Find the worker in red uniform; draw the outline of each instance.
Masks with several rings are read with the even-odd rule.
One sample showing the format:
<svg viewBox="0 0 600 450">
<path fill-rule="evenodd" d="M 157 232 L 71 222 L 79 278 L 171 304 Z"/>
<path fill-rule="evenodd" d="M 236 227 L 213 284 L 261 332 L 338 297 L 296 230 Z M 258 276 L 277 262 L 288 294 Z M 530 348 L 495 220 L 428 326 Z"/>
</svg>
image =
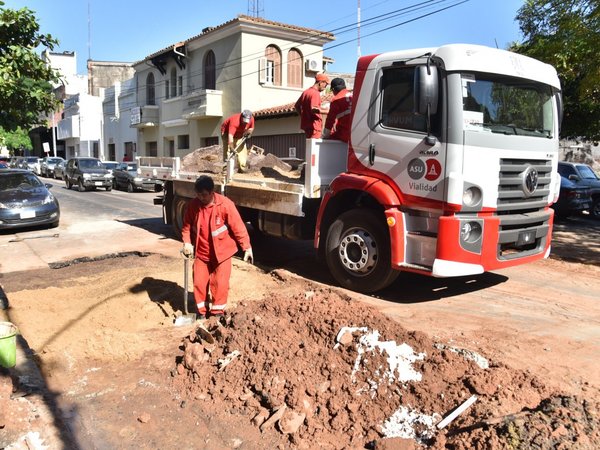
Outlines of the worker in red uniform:
<svg viewBox="0 0 600 450">
<path fill-rule="evenodd" d="M 295 109 L 301 117 L 300 128 L 305 132 L 306 138 L 320 138 L 322 129 L 322 113 L 327 112 L 322 110 L 321 105 L 321 94 L 326 88 L 329 83 L 329 78 L 324 74 L 316 74 L 314 85 L 304 91 L 295 104 Z"/>
<path fill-rule="evenodd" d="M 235 151 L 242 137 L 250 138 L 254 130 L 255 123 L 253 115 L 251 111 L 246 109 L 239 114 L 235 114 L 226 119 L 221 126 L 221 133 L 223 148 L 223 158 L 226 163 L 231 152 Z M 239 167 L 242 172 L 247 169 L 247 149 L 245 144 L 242 148 L 237 150 L 237 159 Z"/>
<path fill-rule="evenodd" d="M 253 263 L 253 255 L 248 232 L 233 202 L 229 199 L 219 194 L 214 192 L 214 182 L 212 178 L 206 175 L 202 175 L 195 182 L 196 197 L 189 202 L 183 221 L 182 232 L 182 239 L 184 243 L 182 253 L 187 256 L 195 255 L 193 270 L 194 296 L 200 319 L 206 318 L 207 313 L 217 316 L 224 315 L 227 301 L 232 264 L 231 257 L 238 252 L 238 247 L 244 251 L 244 261 Z M 208 310 L 207 293 L 209 287 L 212 298 L 212 304 Z"/>
<path fill-rule="evenodd" d="M 350 137 L 351 125 L 352 93 L 347 90 L 343 78 L 334 78 L 331 82 L 331 88 L 334 95 L 332 99 L 322 135 L 323 139 L 334 139 L 349 142 Z"/>
</svg>

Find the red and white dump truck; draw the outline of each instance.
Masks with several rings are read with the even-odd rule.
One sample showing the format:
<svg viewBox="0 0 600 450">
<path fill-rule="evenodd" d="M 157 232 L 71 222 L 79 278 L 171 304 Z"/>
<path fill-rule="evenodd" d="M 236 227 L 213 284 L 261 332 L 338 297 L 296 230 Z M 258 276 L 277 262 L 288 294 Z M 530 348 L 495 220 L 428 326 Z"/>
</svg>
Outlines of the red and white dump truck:
<svg viewBox="0 0 600 450">
<path fill-rule="evenodd" d="M 562 111 L 561 87 L 554 68 L 531 58 L 502 50 L 473 45 L 455 44 L 434 48 L 398 51 L 363 57 L 357 62 L 350 143 L 315 139 L 307 139 L 305 177 L 297 182 L 253 177 L 238 173 L 227 181 L 216 179 L 216 188 L 235 202 L 244 217 L 265 234 L 289 238 L 310 239 L 340 285 L 361 292 L 373 292 L 388 286 L 402 270 L 438 277 L 472 275 L 535 261 L 549 256 L 554 213 L 549 206 L 558 199 L 560 183 L 557 171 L 559 129 Z M 178 158 L 141 158 L 139 164 L 141 173 L 165 180 L 164 219 L 179 231 L 187 201 L 194 196 L 193 183 L 199 174 L 180 171 Z"/>
</svg>

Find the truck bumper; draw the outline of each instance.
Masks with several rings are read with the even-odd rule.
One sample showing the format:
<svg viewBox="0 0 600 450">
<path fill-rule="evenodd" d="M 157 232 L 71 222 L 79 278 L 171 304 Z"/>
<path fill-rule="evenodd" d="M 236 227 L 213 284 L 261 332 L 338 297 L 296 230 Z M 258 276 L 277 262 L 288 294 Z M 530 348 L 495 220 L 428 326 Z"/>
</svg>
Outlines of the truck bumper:
<svg viewBox="0 0 600 450">
<path fill-rule="evenodd" d="M 532 213 L 501 216 L 493 214 L 470 216 L 440 216 L 436 254 L 432 269 L 432 276 L 441 277 L 471 275 L 527 263 L 545 258 L 549 255 L 553 220 L 553 213 L 548 207 L 546 210 Z M 465 239 L 465 229 L 478 229 L 479 238 Z"/>
</svg>

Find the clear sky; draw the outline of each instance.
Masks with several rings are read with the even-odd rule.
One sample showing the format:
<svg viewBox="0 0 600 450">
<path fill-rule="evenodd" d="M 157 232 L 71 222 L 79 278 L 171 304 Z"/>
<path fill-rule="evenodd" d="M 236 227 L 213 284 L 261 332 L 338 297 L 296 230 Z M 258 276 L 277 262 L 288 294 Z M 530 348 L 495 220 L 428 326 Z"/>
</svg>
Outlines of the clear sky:
<svg viewBox="0 0 600 450">
<path fill-rule="evenodd" d="M 522 40 L 515 17 L 524 0 L 463 0 L 424 0 L 215 0 L 179 0 L 173 1 L 139 0 L 5 0 L 5 8 L 17 9 L 26 7 L 34 11 L 43 33 L 49 33 L 60 41 L 55 51 L 76 51 L 79 73 L 85 73 L 88 56 L 95 60 L 106 61 L 135 62 L 170 45 L 201 33 L 203 28 L 221 24 L 241 14 L 247 14 L 257 3 L 262 10 L 259 16 L 270 20 L 333 32 L 337 40 L 325 46 L 324 55 L 333 58 L 336 62 L 328 68 L 335 72 L 354 72 L 358 51 L 356 37 L 357 8 L 360 1 L 362 25 L 360 29 L 360 49 L 362 55 L 392 50 L 435 46 L 451 43 L 470 43 L 505 48 L 512 42 Z M 446 7 L 450 8 L 420 19 L 418 17 Z M 377 17 L 396 11 L 395 16 Z"/>
</svg>

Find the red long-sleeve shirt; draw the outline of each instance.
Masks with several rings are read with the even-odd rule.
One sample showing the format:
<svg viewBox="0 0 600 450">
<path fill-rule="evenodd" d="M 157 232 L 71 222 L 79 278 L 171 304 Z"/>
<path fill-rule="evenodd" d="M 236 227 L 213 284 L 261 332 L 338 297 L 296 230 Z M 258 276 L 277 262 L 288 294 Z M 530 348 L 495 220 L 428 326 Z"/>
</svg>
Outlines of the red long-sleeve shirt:
<svg viewBox="0 0 600 450">
<path fill-rule="evenodd" d="M 329 111 L 325 123 L 325 128 L 331 131 L 329 138 L 349 142 L 351 129 L 352 93 L 345 89 L 343 89 L 335 95 L 331 102 Z"/>
</svg>

